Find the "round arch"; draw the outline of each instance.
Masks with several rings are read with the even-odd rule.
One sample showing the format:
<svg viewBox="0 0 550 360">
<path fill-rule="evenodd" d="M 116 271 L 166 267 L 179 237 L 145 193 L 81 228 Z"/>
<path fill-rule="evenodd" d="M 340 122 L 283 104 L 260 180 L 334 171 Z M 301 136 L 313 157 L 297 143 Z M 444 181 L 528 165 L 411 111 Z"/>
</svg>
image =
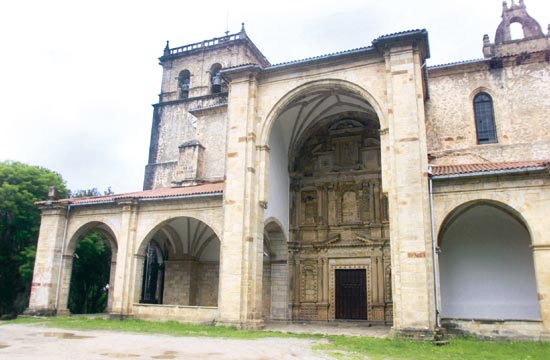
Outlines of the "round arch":
<svg viewBox="0 0 550 360">
<path fill-rule="evenodd" d="M 338 285 L 331 281 L 333 273 L 328 264 L 310 253 L 311 244 L 319 244 L 351 266 L 359 269 L 365 269 L 358 253 L 340 248 L 341 244 L 328 248 L 331 237 L 349 236 L 345 231 L 352 225 L 356 231 L 370 232 L 376 225 L 381 234 L 389 234 L 389 223 L 383 209 L 385 202 L 381 191 L 382 175 L 382 148 L 387 137 L 380 138 L 388 124 L 381 103 L 371 93 L 355 83 L 339 79 L 327 79 L 304 83 L 287 92 L 270 108 L 259 129 L 257 152 L 261 166 L 258 184 L 258 192 L 263 211 L 264 238 L 286 238 L 293 246 L 293 254 L 286 253 L 284 258 L 273 257 L 273 241 L 264 242 L 270 251 L 264 251 L 263 313 L 274 319 L 291 319 L 327 320 L 335 317 L 329 310 L 330 295 Z M 344 314 L 341 318 L 367 319 L 367 298 L 359 293 L 367 291 L 366 271 L 358 270 L 358 294 L 347 295 L 345 302 L 359 295 L 365 302 L 355 302 L 354 315 Z M 389 306 L 371 318 L 384 321 L 390 313 Z M 385 280 L 381 280 L 373 287 L 382 287 Z M 276 282 L 285 279 L 283 284 Z"/>
<path fill-rule="evenodd" d="M 262 310 L 264 318 L 276 320 L 289 320 L 288 310 L 289 300 L 288 289 L 289 289 L 287 280 L 289 276 L 288 265 L 288 249 L 287 240 L 282 226 L 278 220 L 271 217 L 264 222 L 264 237 L 263 241 L 264 247 L 263 267 L 262 290 Z"/>
<path fill-rule="evenodd" d="M 148 243 L 155 234 L 173 220 L 177 218 L 188 218 L 193 219 L 199 222 L 203 223 L 208 226 L 222 243 L 222 232 L 220 228 L 214 224 L 211 223 L 206 219 L 198 214 L 188 214 L 184 213 L 182 214 L 176 214 L 178 215 L 171 214 L 167 215 L 163 218 L 151 225 L 139 231 L 138 236 L 137 249 L 135 253 L 137 255 L 143 255 Z M 173 230 L 167 230 L 171 233 L 170 238 L 174 238 Z M 180 248 L 174 243 L 174 249 Z"/>
<path fill-rule="evenodd" d="M 118 247 L 116 235 L 112 229 L 109 225 L 102 221 L 91 221 L 78 227 L 78 228 L 72 235 L 68 236 L 69 240 L 66 246 L 66 255 L 72 256 L 81 237 L 90 231 L 95 230 L 99 232 L 104 236 L 108 243 L 113 253 L 116 254 Z"/>
<path fill-rule="evenodd" d="M 290 105 L 295 101 L 309 92 L 320 90 L 325 90 L 337 92 L 340 91 L 347 93 L 353 94 L 362 98 L 373 108 L 378 118 L 381 130 L 388 127 L 387 122 L 379 102 L 372 94 L 362 87 L 352 82 L 346 80 L 336 79 L 324 79 L 305 83 L 291 90 L 278 100 L 269 112 L 260 130 L 259 145 L 262 146 L 268 145 L 270 134 L 274 125 L 277 120 L 286 109 Z"/>
<path fill-rule="evenodd" d="M 189 306 L 217 306 L 218 298 L 220 250 L 221 242 L 217 233 L 210 225 L 196 217 L 182 215 L 170 217 L 162 220 L 150 228 L 138 243 L 135 258 L 136 264 L 135 269 L 134 302 L 153 304 L 165 304 Z"/>
<path fill-rule="evenodd" d="M 478 200 L 461 204 L 447 214 L 438 232 L 438 241 L 440 249 L 440 278 L 442 313 L 443 318 L 482 319 L 535 320 L 540 318 L 533 258 L 531 247 L 531 237 L 528 226 L 521 214 L 506 204 L 489 200 Z"/>
<path fill-rule="evenodd" d="M 70 240 L 67 241 L 65 254 L 63 260 L 63 267 L 61 279 L 59 303 L 58 306 L 60 313 L 68 312 L 70 288 L 71 288 L 71 281 L 73 274 L 73 262 L 77 257 L 75 252 L 79 242 L 85 235 L 92 231 L 96 231 L 102 235 L 107 244 L 110 249 L 111 255 L 109 267 L 109 271 L 107 304 L 105 311 L 110 312 L 112 308 L 113 297 L 115 281 L 114 277 L 116 269 L 116 263 L 118 248 L 117 238 L 114 232 L 110 226 L 104 222 L 95 220 L 88 222 L 79 226 L 73 233 L 66 237 Z"/>
<path fill-rule="evenodd" d="M 512 206 L 502 201 L 488 198 L 482 198 L 480 199 L 471 200 L 454 206 L 446 211 L 441 218 L 443 219 L 439 224 L 437 231 L 437 240 L 438 246 L 441 246 L 441 240 L 449 226 L 464 212 L 473 207 L 483 205 L 491 206 L 504 211 L 514 218 L 525 228 L 529 235 L 530 241 L 532 238 L 532 233 L 527 219 L 517 210 Z"/>
<path fill-rule="evenodd" d="M 298 86 L 288 92 L 272 107 L 261 126 L 259 140 L 257 148 L 260 152 L 261 163 L 268 164 L 265 169 L 261 171 L 258 192 L 261 198 L 265 199 L 269 202 L 263 218 L 275 217 L 279 220 L 285 233 L 289 233 L 289 201 L 290 197 L 289 188 L 289 157 L 294 144 L 304 139 L 310 130 L 322 121 L 338 121 L 338 119 L 355 119 L 362 116 L 364 120 L 375 121 L 377 130 L 383 129 L 388 125 L 379 102 L 373 95 L 362 87 L 350 81 L 338 79 L 325 79 L 308 82 Z M 269 156 L 265 151 L 261 149 L 269 149 Z"/>
<path fill-rule="evenodd" d="M 284 229 L 283 225 L 280 220 L 274 217 L 270 217 L 264 220 L 264 229 L 268 232 L 270 228 L 271 229 L 278 231 L 282 232 L 283 239 L 285 243 L 289 240 L 283 230 Z"/>
</svg>

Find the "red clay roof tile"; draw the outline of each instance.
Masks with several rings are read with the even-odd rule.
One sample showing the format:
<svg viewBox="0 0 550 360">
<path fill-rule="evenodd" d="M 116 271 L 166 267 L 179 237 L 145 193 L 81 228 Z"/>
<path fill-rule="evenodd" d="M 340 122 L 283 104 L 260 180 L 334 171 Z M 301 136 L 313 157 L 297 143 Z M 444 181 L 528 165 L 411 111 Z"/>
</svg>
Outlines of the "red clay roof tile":
<svg viewBox="0 0 550 360">
<path fill-rule="evenodd" d="M 550 160 L 537 160 L 533 161 L 500 162 L 492 163 L 469 164 L 453 165 L 432 165 L 432 176 L 440 176 L 466 174 L 479 173 L 495 171 L 518 170 L 526 170 L 532 168 L 538 168 L 542 169 L 550 165 Z"/>
<path fill-rule="evenodd" d="M 224 183 L 222 180 L 221 182 L 207 183 L 199 185 L 183 187 L 161 188 L 136 192 L 103 196 L 80 198 L 72 198 L 53 201 L 53 203 L 76 204 L 90 204 L 110 202 L 112 201 L 124 199 L 140 199 L 167 198 L 184 196 L 202 195 L 223 193 Z M 38 204 L 44 204 L 47 202 L 45 201 L 35 203 Z"/>
</svg>

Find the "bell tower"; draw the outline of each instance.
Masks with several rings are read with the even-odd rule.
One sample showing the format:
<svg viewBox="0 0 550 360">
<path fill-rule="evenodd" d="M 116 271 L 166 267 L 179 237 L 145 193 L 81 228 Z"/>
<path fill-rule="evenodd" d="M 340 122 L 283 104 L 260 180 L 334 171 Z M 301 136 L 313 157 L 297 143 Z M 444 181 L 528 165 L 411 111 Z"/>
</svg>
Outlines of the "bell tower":
<svg viewBox="0 0 550 360">
<path fill-rule="evenodd" d="M 225 149 L 225 139 L 227 116 L 227 84 L 222 74 L 223 70 L 244 64 L 256 64 L 269 67 L 269 63 L 247 35 L 243 25 L 241 30 L 237 33 L 186 45 L 172 48 L 168 40 L 159 61 L 163 71 L 159 103 L 153 105 L 154 109 L 148 163 L 145 170 L 144 190 L 165 187 L 195 185 L 205 182 L 222 180 L 225 174 L 224 161 Z"/>
<path fill-rule="evenodd" d="M 527 13 L 526 6 L 523 0 L 519 0 L 519 5 L 512 0 L 510 7 L 505 0 L 503 3 L 502 20 L 496 31 L 495 38 L 495 42 L 491 44 L 488 34 L 484 35 L 483 40 L 483 52 L 485 58 L 500 57 L 505 56 L 516 55 L 527 52 L 531 52 L 545 50 L 550 47 L 550 24 L 547 35 L 544 34 L 538 22 Z M 512 39 L 511 30 L 511 25 L 516 23 L 520 24 L 523 32 L 523 38 L 516 40 Z"/>
</svg>

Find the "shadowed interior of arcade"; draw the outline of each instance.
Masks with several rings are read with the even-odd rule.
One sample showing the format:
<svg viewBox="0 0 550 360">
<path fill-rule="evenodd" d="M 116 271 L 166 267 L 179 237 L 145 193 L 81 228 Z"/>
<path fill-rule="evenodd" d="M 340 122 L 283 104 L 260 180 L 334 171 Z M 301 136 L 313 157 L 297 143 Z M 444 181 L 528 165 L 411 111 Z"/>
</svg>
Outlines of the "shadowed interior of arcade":
<svg viewBox="0 0 550 360">
<path fill-rule="evenodd" d="M 139 295 L 139 302 L 143 304 L 155 304 L 197 306 L 218 306 L 219 266 L 220 242 L 218 237 L 210 227 L 202 221 L 189 217 L 180 217 L 169 220 L 158 226 L 141 245 L 139 254 L 142 258 L 138 263 Z"/>
</svg>

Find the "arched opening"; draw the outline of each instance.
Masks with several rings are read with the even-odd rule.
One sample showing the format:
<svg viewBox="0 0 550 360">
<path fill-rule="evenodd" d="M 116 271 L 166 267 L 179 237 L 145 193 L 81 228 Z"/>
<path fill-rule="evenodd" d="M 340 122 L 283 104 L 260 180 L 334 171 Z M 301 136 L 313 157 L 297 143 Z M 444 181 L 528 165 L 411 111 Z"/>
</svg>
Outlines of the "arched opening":
<svg viewBox="0 0 550 360">
<path fill-rule="evenodd" d="M 269 221 L 264 228 L 264 237 L 263 241 L 264 245 L 263 260 L 264 258 L 262 295 L 263 301 L 263 313 L 265 318 L 276 320 L 285 320 L 289 318 L 288 309 L 288 249 L 286 240 L 281 226 L 274 221 Z"/>
<path fill-rule="evenodd" d="M 263 217 L 277 219 L 289 240 L 288 277 L 288 299 L 291 319 L 300 320 L 321 320 L 352 319 L 384 322 L 391 318 L 391 295 L 385 296 L 388 278 L 384 272 L 390 272 L 389 226 L 386 197 L 381 188 L 380 122 L 377 113 L 360 91 L 351 84 L 331 80 L 325 84 L 313 84 L 296 93 L 280 108 L 269 133 L 268 205 Z M 342 311 L 351 308 L 350 312 Z"/>
<path fill-rule="evenodd" d="M 442 316 L 448 318 L 477 319 L 506 319 L 523 320 L 540 318 L 537 295 L 530 235 L 524 222 L 504 205 L 485 202 L 464 204 L 451 213 L 444 223 L 439 236 L 441 251 L 440 260 Z"/>
<path fill-rule="evenodd" d="M 510 25 L 510 34 L 511 40 L 520 40 L 524 39 L 524 34 L 523 25 L 519 22 L 512 22 Z"/>
<path fill-rule="evenodd" d="M 140 246 L 139 253 L 142 259 L 138 264 L 138 269 L 140 303 L 194 306 L 217 306 L 218 301 L 220 239 L 210 226 L 197 219 L 189 217 L 177 217 L 164 222 L 155 228 L 146 238 Z"/>
<path fill-rule="evenodd" d="M 108 226 L 99 222 L 92 222 L 79 229 L 69 242 L 63 264 L 64 268 L 59 309 L 67 309 L 73 314 L 82 314 L 110 312 L 112 305 L 112 297 L 116 262 L 117 246 L 115 236 Z"/>
<path fill-rule="evenodd" d="M 211 92 L 212 94 L 216 94 L 227 91 L 227 86 L 223 80 L 222 76 L 221 75 L 222 66 L 217 63 L 212 65 L 210 70 L 211 88 Z"/>
<path fill-rule="evenodd" d="M 181 99 L 186 99 L 189 97 L 190 81 L 190 72 L 187 70 L 183 70 L 179 73 L 178 78 L 178 98 Z"/>
</svg>

